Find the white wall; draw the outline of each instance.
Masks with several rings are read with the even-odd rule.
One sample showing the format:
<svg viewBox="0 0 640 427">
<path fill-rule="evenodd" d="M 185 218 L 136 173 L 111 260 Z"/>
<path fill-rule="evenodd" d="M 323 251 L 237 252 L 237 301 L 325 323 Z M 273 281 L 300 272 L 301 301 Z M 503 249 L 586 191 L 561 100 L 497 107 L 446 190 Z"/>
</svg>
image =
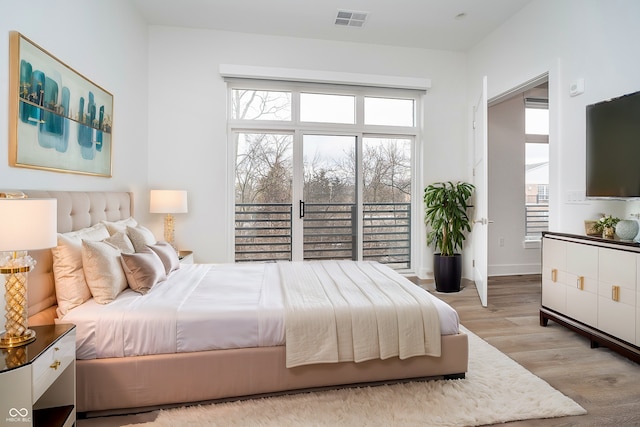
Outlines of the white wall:
<svg viewBox="0 0 640 427">
<path fill-rule="evenodd" d="M 74 0 L 55 2 L 44 0 L 32 0 L 28 2 L 18 1 L 0 1 L 0 69 L 0 159 L 0 189 L 97 190 L 133 191 L 135 195 L 134 208 L 145 205 L 144 198 L 140 195 L 147 193 L 147 41 L 146 26 L 127 0 L 94 1 Z M 8 167 L 8 153 L 8 43 L 10 31 L 17 31 L 84 76 L 114 95 L 114 108 L 112 166 L 112 178 L 99 177 Z M 148 200 L 145 208 L 139 210 L 142 217 L 148 206 Z M 0 313 L 4 316 L 4 305 Z"/>
<path fill-rule="evenodd" d="M 568 202 L 568 192 L 580 191 L 584 195 L 585 187 L 585 105 L 611 97 L 640 90 L 640 60 L 636 43 L 640 38 L 640 27 L 636 24 L 640 13 L 640 2 L 633 0 L 534 0 L 520 12 L 485 39 L 469 52 L 468 85 L 479 81 L 484 74 L 488 76 L 490 99 L 549 71 L 550 129 L 550 199 L 551 230 L 584 234 L 583 219 L 596 219 L 599 213 L 604 212 L 624 217 L 633 206 L 640 211 L 635 204 L 612 201 L 592 201 Z M 575 97 L 569 97 L 569 85 L 580 77 L 585 79 L 585 93 Z"/>
<path fill-rule="evenodd" d="M 149 85 L 149 183 L 151 187 L 174 187 L 189 190 L 189 213 L 176 217 L 178 247 L 194 249 L 197 262 L 233 261 L 232 204 L 226 203 L 233 188 L 227 161 L 226 86 L 218 72 L 220 64 L 234 64 L 429 78 L 432 82 L 432 88 L 425 97 L 423 141 L 425 172 L 422 181 L 417 181 L 419 199 L 413 202 L 422 206 L 422 190 L 429 182 L 446 179 L 467 179 L 466 129 L 463 125 L 466 117 L 465 55 L 459 53 L 281 37 L 263 36 L 231 32 L 152 26 L 149 32 Z M 417 269 L 431 270 L 431 251 L 424 251 Z M 424 231 L 419 229 L 413 236 L 421 239 L 419 246 L 424 247 Z"/>
<path fill-rule="evenodd" d="M 130 190 L 136 193 L 135 206 L 144 206 L 145 201 L 139 196 L 147 191 L 147 27 L 129 1 L 125 0 L 96 1 L 74 0 L 55 2 L 44 0 L 33 0 L 28 2 L 18 1 L 0 1 L 0 77 L 0 159 L 0 189 L 109 190 Z M 7 79 L 8 61 L 8 40 L 10 31 L 18 31 L 79 73 L 114 95 L 113 149 L 112 154 L 112 178 L 98 177 L 9 167 L 7 159 L 8 147 L 8 83 Z M 148 211 L 148 201 L 142 211 Z"/>
</svg>

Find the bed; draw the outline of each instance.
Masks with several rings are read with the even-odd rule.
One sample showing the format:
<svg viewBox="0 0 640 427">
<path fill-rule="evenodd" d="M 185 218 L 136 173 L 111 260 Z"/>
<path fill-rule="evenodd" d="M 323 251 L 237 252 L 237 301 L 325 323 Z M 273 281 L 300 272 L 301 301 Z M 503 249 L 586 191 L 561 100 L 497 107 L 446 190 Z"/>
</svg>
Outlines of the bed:
<svg viewBox="0 0 640 427">
<path fill-rule="evenodd" d="M 214 346 L 183 352 L 152 354 L 136 351 L 126 356 L 106 353 L 98 357 L 79 355 L 76 366 L 77 409 L 79 413 L 131 412 L 150 407 L 215 400 L 345 385 L 383 382 L 432 377 L 462 378 L 467 370 L 468 356 L 468 340 L 464 333 L 454 331 L 439 338 L 439 357 L 424 355 L 410 357 L 362 358 L 363 361 L 333 360 L 329 363 L 293 363 L 287 359 L 286 343 L 277 341 L 272 345 L 246 347 L 240 344 L 232 348 L 221 349 Z M 93 192 L 39 191 L 24 191 L 30 197 L 48 197 L 58 199 L 58 232 L 65 233 L 86 228 L 104 221 L 119 221 L 133 216 L 132 196 L 127 192 Z M 69 311 L 60 319 L 53 275 L 51 250 L 31 252 L 38 264 L 29 276 L 29 324 L 33 326 L 75 319 L 72 315 L 82 312 L 91 313 L 90 302 L 81 309 Z M 180 269 L 182 275 L 206 267 L 201 265 Z M 270 270 L 286 268 L 273 266 L 261 266 Z M 127 288 L 125 296 L 132 292 Z M 83 329 L 76 323 L 79 332 Z"/>
</svg>

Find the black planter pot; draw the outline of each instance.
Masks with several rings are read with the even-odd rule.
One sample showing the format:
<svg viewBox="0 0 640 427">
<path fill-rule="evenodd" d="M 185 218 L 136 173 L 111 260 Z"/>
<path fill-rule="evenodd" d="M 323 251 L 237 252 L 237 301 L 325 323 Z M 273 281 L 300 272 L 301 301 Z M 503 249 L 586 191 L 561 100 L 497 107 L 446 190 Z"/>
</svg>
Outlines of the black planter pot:
<svg viewBox="0 0 640 427">
<path fill-rule="evenodd" d="M 461 254 L 455 254 L 452 256 L 442 256 L 439 252 L 434 255 L 434 277 L 437 291 L 447 293 L 460 291 L 460 287 L 462 271 L 462 261 Z"/>
</svg>

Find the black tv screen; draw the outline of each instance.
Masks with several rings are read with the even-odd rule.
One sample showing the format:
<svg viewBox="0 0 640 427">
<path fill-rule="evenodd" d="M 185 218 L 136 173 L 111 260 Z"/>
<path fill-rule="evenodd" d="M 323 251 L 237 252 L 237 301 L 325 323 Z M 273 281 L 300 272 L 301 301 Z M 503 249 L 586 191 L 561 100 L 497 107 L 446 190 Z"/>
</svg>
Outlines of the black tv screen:
<svg viewBox="0 0 640 427">
<path fill-rule="evenodd" d="M 640 91 L 586 106 L 586 196 L 593 198 L 640 198 Z"/>
</svg>

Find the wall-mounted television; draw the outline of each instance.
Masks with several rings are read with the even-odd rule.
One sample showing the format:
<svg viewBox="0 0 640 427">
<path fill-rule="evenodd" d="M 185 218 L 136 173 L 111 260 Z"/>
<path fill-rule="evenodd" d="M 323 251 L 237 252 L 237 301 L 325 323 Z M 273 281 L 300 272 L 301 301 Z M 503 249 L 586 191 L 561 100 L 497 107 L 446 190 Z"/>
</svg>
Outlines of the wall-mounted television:
<svg viewBox="0 0 640 427">
<path fill-rule="evenodd" d="M 586 197 L 591 198 L 640 198 L 640 91 L 586 106 Z"/>
</svg>

